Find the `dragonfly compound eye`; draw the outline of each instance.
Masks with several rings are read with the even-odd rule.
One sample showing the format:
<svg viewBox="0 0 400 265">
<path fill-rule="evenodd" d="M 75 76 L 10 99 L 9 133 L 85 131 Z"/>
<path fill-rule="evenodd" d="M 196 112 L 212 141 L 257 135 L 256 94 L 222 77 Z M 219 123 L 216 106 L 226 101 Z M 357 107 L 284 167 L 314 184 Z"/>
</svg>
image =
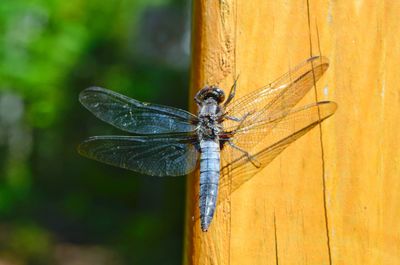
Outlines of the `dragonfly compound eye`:
<svg viewBox="0 0 400 265">
<path fill-rule="evenodd" d="M 215 98 L 218 103 L 222 103 L 225 99 L 225 94 L 223 90 L 219 88 L 215 87 L 213 89 L 213 96 L 211 97 Z"/>
<path fill-rule="evenodd" d="M 223 102 L 225 98 L 225 94 L 223 90 L 217 87 L 211 86 L 210 87 L 206 86 L 197 93 L 196 98 L 197 100 L 202 101 L 203 101 L 209 98 L 212 98 L 219 103 Z"/>
</svg>

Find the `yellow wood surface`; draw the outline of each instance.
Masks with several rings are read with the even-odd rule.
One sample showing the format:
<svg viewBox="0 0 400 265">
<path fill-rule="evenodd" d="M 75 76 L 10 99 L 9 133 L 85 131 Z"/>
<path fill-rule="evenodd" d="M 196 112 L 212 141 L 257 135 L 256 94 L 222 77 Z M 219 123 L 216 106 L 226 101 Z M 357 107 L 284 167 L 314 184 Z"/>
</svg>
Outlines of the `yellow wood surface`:
<svg viewBox="0 0 400 265">
<path fill-rule="evenodd" d="M 194 1 L 193 14 L 191 101 L 195 92 L 205 85 L 217 85 L 228 91 L 236 76 L 240 74 L 237 97 L 267 84 L 312 54 L 321 54 L 330 59 L 330 67 L 317 85 L 318 100 L 333 100 L 339 104 L 336 114 L 323 123 L 321 131 L 317 127 L 289 147 L 266 168 L 230 195 L 230 199 L 220 204 L 208 233 L 203 233 L 196 218 L 198 203 L 198 173 L 189 178 L 188 187 L 184 263 L 200 265 L 217 264 L 253 264 L 322 265 L 326 264 L 345 265 L 400 265 L 400 84 L 400 1 L 310 1 L 308 10 L 306 1 L 223 0 L 219 1 L 200 0 Z M 298 105 L 315 102 L 315 94 L 312 90 Z M 320 132 L 322 136 L 323 156 L 321 149 Z M 310 35 L 313 49 L 310 53 Z"/>
</svg>

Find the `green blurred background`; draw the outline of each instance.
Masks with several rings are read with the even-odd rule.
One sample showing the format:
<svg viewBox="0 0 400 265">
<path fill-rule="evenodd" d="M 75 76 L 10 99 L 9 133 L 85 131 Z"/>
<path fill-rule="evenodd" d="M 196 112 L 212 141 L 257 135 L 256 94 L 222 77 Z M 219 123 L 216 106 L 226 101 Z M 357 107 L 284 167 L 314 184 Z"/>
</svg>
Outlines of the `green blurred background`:
<svg viewBox="0 0 400 265">
<path fill-rule="evenodd" d="M 78 104 L 78 93 L 85 88 L 94 85 L 108 88 L 140 100 L 179 107 L 186 109 L 188 98 L 188 74 L 190 27 L 189 2 L 182 0 L 119 0 L 109 1 L 87 0 L 3 0 L 0 5 L 0 265 L 39 265 L 180 264 L 182 259 L 183 219 L 185 192 L 184 187 L 185 177 L 163 178 L 144 176 L 89 160 L 76 154 L 76 146 L 89 135 L 122 134 L 96 118 Z"/>
</svg>

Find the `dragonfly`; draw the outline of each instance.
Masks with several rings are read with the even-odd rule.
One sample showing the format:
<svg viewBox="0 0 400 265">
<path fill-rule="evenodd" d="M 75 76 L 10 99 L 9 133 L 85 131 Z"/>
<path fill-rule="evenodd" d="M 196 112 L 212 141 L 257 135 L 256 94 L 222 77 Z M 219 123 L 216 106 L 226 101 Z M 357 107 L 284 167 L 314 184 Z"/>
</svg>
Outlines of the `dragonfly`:
<svg viewBox="0 0 400 265">
<path fill-rule="evenodd" d="M 131 135 L 92 136 L 79 145 L 78 150 L 81 155 L 104 163 L 152 176 L 172 176 L 187 175 L 199 167 L 200 171 L 199 207 L 201 228 L 204 232 L 209 229 L 217 204 L 218 190 L 221 186 L 230 185 L 233 192 L 267 165 L 288 146 L 333 114 L 337 108 L 337 103 L 330 101 L 321 101 L 298 107 L 296 106 L 328 68 L 329 64 L 327 57 L 314 56 L 299 64 L 273 82 L 235 100 L 237 78 L 233 84 L 227 97 L 222 89 L 216 86 L 205 86 L 193 97 L 198 107 L 197 115 L 184 110 L 166 106 L 142 102 L 100 87 L 91 87 L 81 91 L 78 101 L 99 119 Z"/>
</svg>

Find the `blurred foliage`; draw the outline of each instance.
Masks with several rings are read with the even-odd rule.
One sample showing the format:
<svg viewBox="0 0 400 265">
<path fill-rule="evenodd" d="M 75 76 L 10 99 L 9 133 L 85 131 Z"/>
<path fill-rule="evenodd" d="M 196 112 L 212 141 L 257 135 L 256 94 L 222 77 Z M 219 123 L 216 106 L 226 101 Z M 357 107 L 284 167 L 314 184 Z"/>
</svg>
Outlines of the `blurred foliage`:
<svg viewBox="0 0 400 265">
<path fill-rule="evenodd" d="M 15 0 L 0 2 L 0 232 L 0 263 L 13 265 L 80 264 L 180 264 L 182 254 L 184 191 L 184 177 L 174 178 L 154 178 L 115 168 L 79 157 L 75 149 L 80 141 L 91 135 L 122 134 L 98 120 L 77 103 L 78 93 L 85 88 L 95 85 L 109 88 L 140 100 L 185 108 L 187 103 L 189 28 L 189 8 L 186 2 L 178 0 L 119 0 L 113 1 L 79 0 L 60 1 L 52 0 Z"/>
</svg>

